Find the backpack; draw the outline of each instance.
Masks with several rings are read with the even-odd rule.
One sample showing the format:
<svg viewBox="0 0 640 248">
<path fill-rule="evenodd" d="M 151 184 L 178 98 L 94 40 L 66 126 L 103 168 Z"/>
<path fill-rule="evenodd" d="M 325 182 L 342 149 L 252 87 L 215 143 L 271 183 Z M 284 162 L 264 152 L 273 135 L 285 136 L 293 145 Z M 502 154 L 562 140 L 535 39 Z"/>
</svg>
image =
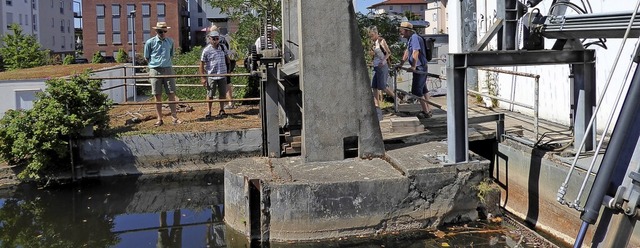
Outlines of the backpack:
<svg viewBox="0 0 640 248">
<path fill-rule="evenodd" d="M 424 54 L 425 57 L 427 62 L 432 61 L 433 57 L 434 43 L 435 39 L 431 38 L 427 38 L 420 35 L 417 36 L 421 38 L 421 51 L 424 47 L 424 51 L 426 51 Z"/>
</svg>

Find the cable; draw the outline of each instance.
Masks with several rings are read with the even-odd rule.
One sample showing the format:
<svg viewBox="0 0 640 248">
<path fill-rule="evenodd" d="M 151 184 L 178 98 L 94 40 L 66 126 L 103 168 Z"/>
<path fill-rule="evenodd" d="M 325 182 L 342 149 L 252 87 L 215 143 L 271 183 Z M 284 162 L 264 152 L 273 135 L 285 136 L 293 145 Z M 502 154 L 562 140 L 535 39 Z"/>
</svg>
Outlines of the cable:
<svg viewBox="0 0 640 248">
<path fill-rule="evenodd" d="M 555 8 L 562 5 L 567 6 L 571 8 L 579 14 L 586 14 L 586 11 L 581 8 L 577 5 L 573 3 L 569 2 L 557 2 L 551 6 L 548 12 L 548 15 L 551 15 L 551 13 L 553 10 Z"/>
</svg>

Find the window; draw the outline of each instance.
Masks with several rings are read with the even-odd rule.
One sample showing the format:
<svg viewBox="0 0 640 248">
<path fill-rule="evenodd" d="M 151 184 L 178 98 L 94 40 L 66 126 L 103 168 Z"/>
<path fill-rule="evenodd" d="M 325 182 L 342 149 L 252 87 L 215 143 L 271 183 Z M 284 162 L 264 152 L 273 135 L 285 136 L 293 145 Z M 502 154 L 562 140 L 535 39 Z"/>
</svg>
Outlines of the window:
<svg viewBox="0 0 640 248">
<path fill-rule="evenodd" d="M 55 22 L 54 18 L 51 18 L 51 27 L 54 28 L 54 24 Z"/>
<path fill-rule="evenodd" d="M 437 34 L 437 29 L 435 28 L 433 28 L 433 34 Z"/>
<path fill-rule="evenodd" d="M 8 6 L 12 6 L 12 1 L 10 0 L 6 0 L 6 5 Z"/>
<path fill-rule="evenodd" d="M 64 33 L 64 20 L 61 20 L 60 23 L 60 29 L 61 33 Z"/>
<path fill-rule="evenodd" d="M 22 18 L 22 14 L 19 14 L 19 24 L 22 25 L 23 23 Z"/>
<path fill-rule="evenodd" d="M 166 15 L 165 10 L 165 4 L 158 4 L 157 7 L 158 16 L 164 16 Z"/>
<path fill-rule="evenodd" d="M 114 17 L 112 20 L 112 29 L 114 32 L 118 32 L 122 31 L 120 29 L 120 18 L 118 17 Z"/>
<path fill-rule="evenodd" d="M 62 37 L 62 41 L 61 48 L 63 48 L 64 50 L 66 42 L 66 37 L 64 36 Z"/>
<path fill-rule="evenodd" d="M 97 41 L 98 45 L 104 45 L 106 44 L 105 40 L 105 36 L 104 32 L 103 34 L 98 33 L 100 34 L 97 34 Z"/>
<path fill-rule="evenodd" d="M 406 5 L 402 5 L 404 6 L 401 6 L 401 11 L 403 12 L 407 11 L 411 11 L 411 7 Z"/>
<path fill-rule="evenodd" d="M 202 13 L 203 11 L 202 6 L 202 2 L 203 1 L 199 0 L 197 2 L 197 11 L 198 13 Z"/>
<path fill-rule="evenodd" d="M 389 10 L 393 10 L 393 7 L 395 6 L 391 5 L 389 6 Z"/>
<path fill-rule="evenodd" d="M 56 47 L 55 46 L 55 36 L 52 36 L 52 46 Z"/>
<path fill-rule="evenodd" d="M 29 15 L 27 14 L 26 13 L 24 17 L 25 23 L 25 25 L 29 25 L 29 21 L 28 23 L 29 19 Z"/>
<path fill-rule="evenodd" d="M 62 0 L 60 0 L 60 14 L 64 14 L 64 1 Z"/>
<path fill-rule="evenodd" d="M 119 17 L 120 15 L 121 10 L 120 9 L 120 5 L 115 4 L 113 5 L 112 6 L 112 17 Z"/>
<path fill-rule="evenodd" d="M 202 27 L 203 25 L 203 19 L 202 18 L 198 18 L 197 22 L 198 20 L 198 27 Z"/>
<path fill-rule="evenodd" d="M 148 4 L 142 4 L 142 15 L 145 16 L 150 16 L 150 5 Z"/>
<path fill-rule="evenodd" d="M 142 25 L 143 31 L 149 31 L 151 30 L 150 19 L 149 17 L 143 17 L 142 21 Z"/>
<path fill-rule="evenodd" d="M 38 16 L 34 15 L 32 17 L 33 30 L 35 31 L 39 30 L 37 28 L 37 17 Z"/>
<path fill-rule="evenodd" d="M 8 29 L 13 22 L 13 13 L 7 12 L 6 15 L 6 19 L 7 27 Z"/>
<path fill-rule="evenodd" d="M 145 41 L 149 39 L 150 37 L 151 39 L 151 36 L 150 31 L 144 31 L 143 34 L 143 40 L 145 40 Z"/>
<path fill-rule="evenodd" d="M 158 16 L 157 21 L 160 22 L 165 22 L 166 21 L 164 16 Z"/>
<path fill-rule="evenodd" d="M 51 8 L 54 8 L 54 0 L 51 0 Z"/>
<path fill-rule="evenodd" d="M 437 14 L 435 13 L 433 13 L 433 21 L 437 21 Z"/>
<path fill-rule="evenodd" d="M 115 44 L 121 44 L 121 34 L 118 32 L 114 32 L 112 35 L 112 43 Z"/>
<path fill-rule="evenodd" d="M 96 5 L 96 16 L 99 17 L 104 17 L 105 15 L 105 6 L 103 5 Z"/>
<path fill-rule="evenodd" d="M 104 33 L 105 31 L 105 20 L 103 19 L 97 19 L 97 32 L 101 32 Z"/>
<path fill-rule="evenodd" d="M 36 2 L 35 1 L 37 0 L 32 0 L 32 9 L 34 9 L 35 11 L 36 7 Z"/>
<path fill-rule="evenodd" d="M 131 12 L 136 10 L 135 5 L 131 4 L 128 4 L 127 7 L 127 14 L 128 16 L 130 12 L 131 14 Z"/>
<path fill-rule="evenodd" d="M 67 20 L 67 32 L 70 33 L 71 33 L 70 28 L 71 24 L 70 26 L 70 20 Z"/>
<path fill-rule="evenodd" d="M 425 7 L 426 6 L 422 5 L 420 7 L 420 11 L 424 11 Z"/>
</svg>

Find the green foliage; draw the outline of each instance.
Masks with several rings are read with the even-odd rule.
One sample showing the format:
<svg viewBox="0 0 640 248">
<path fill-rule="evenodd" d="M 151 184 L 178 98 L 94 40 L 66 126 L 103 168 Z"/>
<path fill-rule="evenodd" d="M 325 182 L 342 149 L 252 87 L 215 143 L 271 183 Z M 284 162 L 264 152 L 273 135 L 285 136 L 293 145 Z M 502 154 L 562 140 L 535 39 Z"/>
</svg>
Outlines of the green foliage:
<svg viewBox="0 0 640 248">
<path fill-rule="evenodd" d="M 63 61 L 60 55 L 58 54 L 53 54 L 49 56 L 48 57 L 46 64 L 49 65 L 59 65 L 63 63 Z"/>
<path fill-rule="evenodd" d="M 38 179 L 50 173 L 64 171 L 69 169 L 69 140 L 79 138 L 81 130 L 87 127 L 93 126 L 98 134 L 104 131 L 108 127 L 109 119 L 108 113 L 111 103 L 107 95 L 102 93 L 100 89 L 102 82 L 88 79 L 88 74 L 74 76 L 69 80 L 60 78 L 46 80 L 46 91 L 37 95 L 38 99 L 31 110 L 8 111 L 0 121 L 0 156 L 10 164 L 25 166 L 18 176 L 21 179 Z"/>
<path fill-rule="evenodd" d="M 376 26 L 381 37 L 385 39 L 390 48 L 392 53 L 391 58 L 392 63 L 397 63 L 401 59 L 405 49 L 405 45 L 401 42 L 398 28 L 400 21 L 391 18 L 386 14 L 371 16 L 364 15 L 360 13 L 356 13 L 357 20 L 365 54 L 369 63 L 372 59 L 368 52 L 373 44 L 368 34 L 368 28 L 372 26 Z"/>
<path fill-rule="evenodd" d="M 126 51 L 124 49 L 120 48 L 117 53 L 115 59 L 116 62 L 121 63 L 126 63 L 128 60 L 128 55 Z"/>
<path fill-rule="evenodd" d="M 192 50 L 186 53 L 182 53 L 177 55 L 172 58 L 172 63 L 177 66 L 198 66 L 200 61 L 201 54 L 204 47 L 197 46 L 192 48 Z M 179 99 L 184 100 L 201 100 L 205 99 L 206 92 L 204 87 L 199 87 L 179 86 L 176 93 Z M 184 84 L 197 85 L 201 86 L 200 78 L 194 77 L 180 77 L 176 79 L 176 84 Z M 191 75 L 198 74 L 198 68 L 174 68 L 175 73 L 178 75 Z"/>
<path fill-rule="evenodd" d="M 40 66 L 45 64 L 45 59 L 48 53 L 46 50 L 42 50 L 34 35 L 27 35 L 22 32 L 22 28 L 17 24 L 13 23 L 9 28 L 14 34 L 7 34 L 2 36 L 3 45 L 0 48 L 0 54 L 3 58 L 6 69 L 11 70 L 23 68 L 30 68 Z"/>
<path fill-rule="evenodd" d="M 104 63 L 105 61 L 104 57 L 102 55 L 99 51 L 96 51 L 93 55 L 92 59 L 92 63 Z"/>
<path fill-rule="evenodd" d="M 242 56 L 248 52 L 251 45 L 255 43 L 256 39 L 260 36 L 264 20 L 269 19 L 274 26 L 281 27 L 281 0 L 204 0 L 214 8 L 220 8 L 222 12 L 228 14 L 232 20 L 239 24 L 237 32 L 231 35 L 231 47 L 235 49 L 241 57 L 237 59 L 241 62 L 244 58 Z M 282 44 L 278 35 L 276 42 L 278 44 Z"/>
<path fill-rule="evenodd" d="M 68 55 L 64 57 L 63 63 L 64 65 L 68 65 L 73 63 L 75 58 L 74 57 L 73 55 Z"/>
<path fill-rule="evenodd" d="M 494 183 L 489 179 L 487 179 L 482 181 L 476 186 L 474 186 L 474 189 L 478 191 L 477 196 L 479 200 L 483 203 L 485 203 L 488 195 L 493 194 L 491 193 L 499 192 L 500 188 Z"/>
</svg>

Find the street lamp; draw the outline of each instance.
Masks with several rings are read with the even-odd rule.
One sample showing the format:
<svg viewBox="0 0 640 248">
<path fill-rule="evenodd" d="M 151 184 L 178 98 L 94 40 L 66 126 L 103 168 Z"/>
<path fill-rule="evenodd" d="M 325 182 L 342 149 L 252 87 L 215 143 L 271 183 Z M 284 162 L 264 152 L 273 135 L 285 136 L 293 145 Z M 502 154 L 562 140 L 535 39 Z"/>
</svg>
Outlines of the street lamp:
<svg viewBox="0 0 640 248">
<path fill-rule="evenodd" d="M 129 16 L 131 20 L 131 40 L 130 38 L 131 44 L 131 52 L 132 66 L 135 66 L 135 10 L 131 10 L 133 11 L 130 11 Z M 133 94 L 134 102 L 138 101 L 137 100 L 136 83 L 136 79 L 134 79 L 133 82 Z M 135 75 L 135 67 L 132 67 L 132 75 Z"/>
<path fill-rule="evenodd" d="M 129 13 L 129 16 L 131 20 L 131 40 L 130 38 L 131 44 L 132 64 L 134 67 L 135 65 L 135 10 L 134 10 Z"/>
</svg>

